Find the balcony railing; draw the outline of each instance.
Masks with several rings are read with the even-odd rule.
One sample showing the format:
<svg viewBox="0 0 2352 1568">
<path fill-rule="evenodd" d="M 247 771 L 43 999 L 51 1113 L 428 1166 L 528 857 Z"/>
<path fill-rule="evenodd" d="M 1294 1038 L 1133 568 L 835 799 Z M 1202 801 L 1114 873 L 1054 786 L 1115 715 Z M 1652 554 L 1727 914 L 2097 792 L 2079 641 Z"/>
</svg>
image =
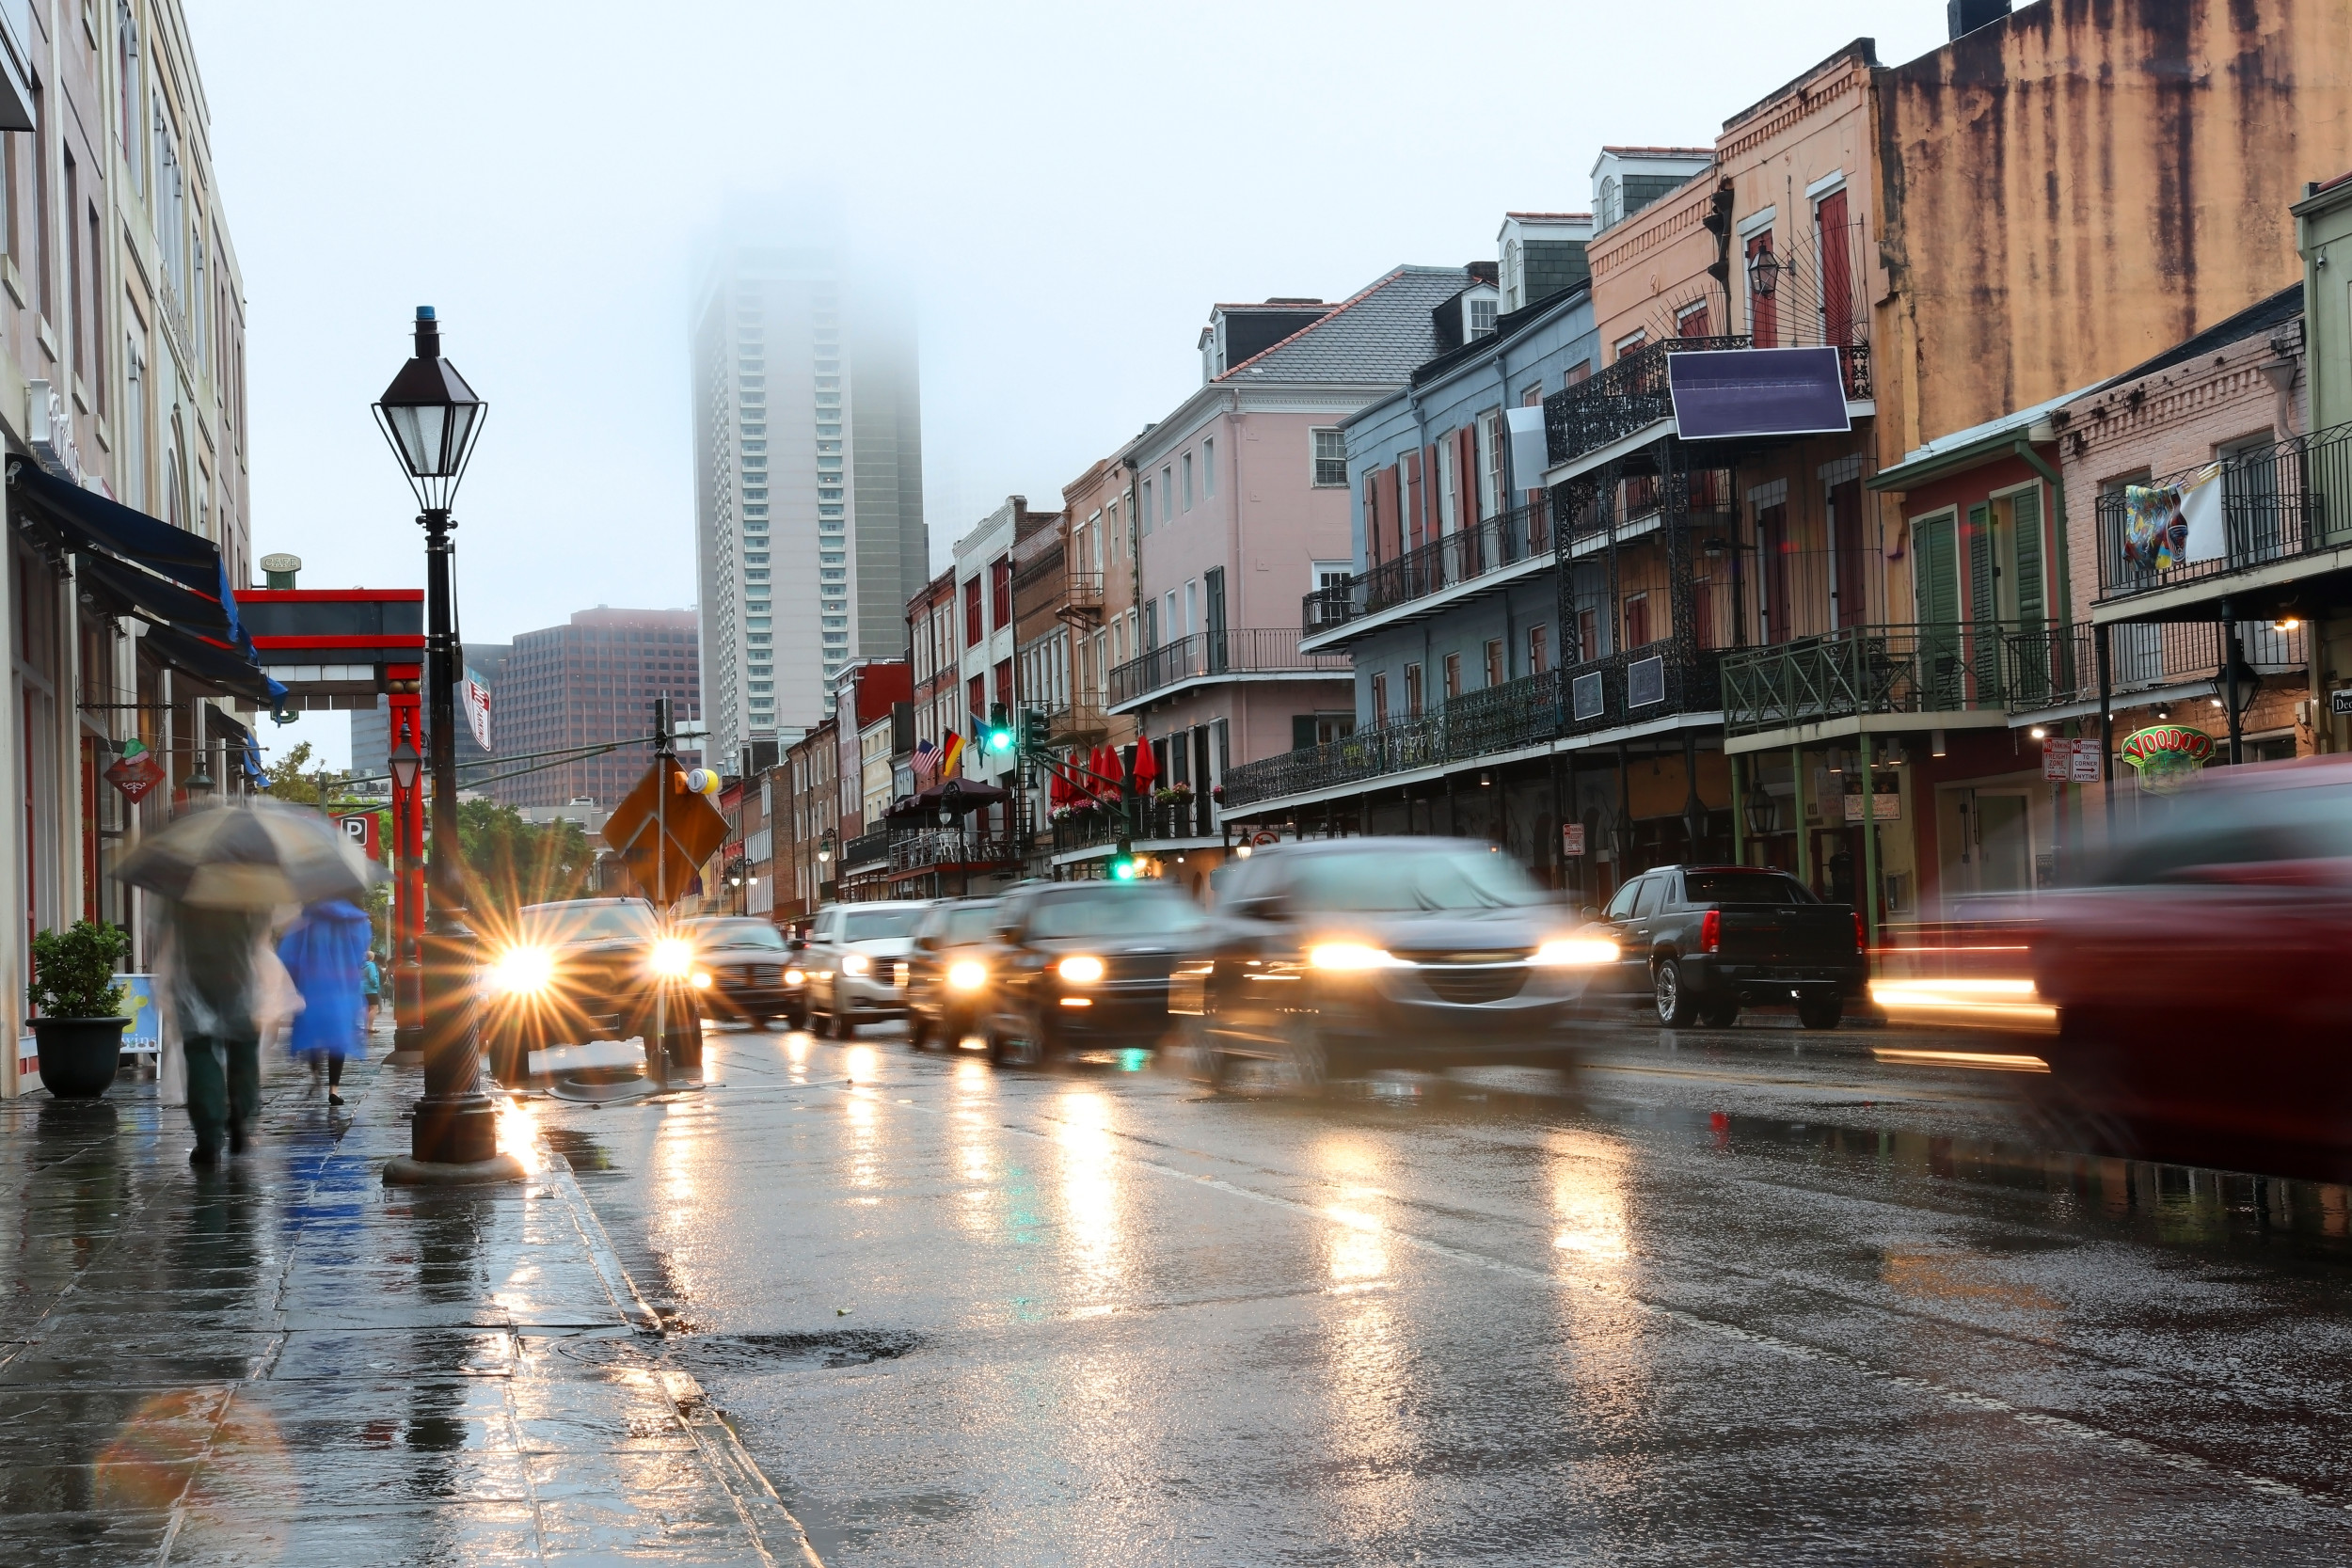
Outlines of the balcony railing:
<svg viewBox="0 0 2352 1568">
<path fill-rule="evenodd" d="M 842 872 L 882 864 L 889 859 L 889 834 L 887 830 L 878 830 L 852 837 L 843 847 L 839 856 L 839 865 Z"/>
<path fill-rule="evenodd" d="M 1100 572 L 1070 573 L 1065 580 L 1062 604 L 1056 610 L 1060 619 L 1077 624 L 1094 624 L 1100 621 L 1104 598 L 1104 574 Z"/>
<path fill-rule="evenodd" d="M 1087 737 L 1100 736 L 1107 728 L 1107 720 L 1099 694 L 1088 693 L 1044 706 L 1049 743 L 1066 745 Z"/>
<path fill-rule="evenodd" d="M 2056 653 L 2068 645 L 2055 629 L 2010 623 L 1861 626 L 1769 646 L 1731 651 L 1723 656 L 1724 705 L 1727 731 L 1742 733 L 1865 714 L 1915 714 L 2007 708 L 2012 660 L 2035 695 L 2061 672 L 2072 678 L 2072 663 L 2058 671 Z"/>
<path fill-rule="evenodd" d="M 981 864 L 997 865 L 1017 863 L 1021 856 L 1015 840 L 1008 837 L 977 833 L 959 830 L 928 830 L 892 834 L 887 856 L 893 873 L 921 871 L 937 867 Z"/>
<path fill-rule="evenodd" d="M 1109 705 L 1115 708 L 1186 680 L 1246 673 L 1345 673 L 1352 668 L 1346 654 L 1302 654 L 1298 647 L 1300 633 L 1295 629 L 1272 628 L 1200 633 L 1172 640 L 1112 669 L 1109 674 Z"/>
<path fill-rule="evenodd" d="M 1114 803 L 1056 816 L 1051 826 L 1055 852 L 1118 844 L 1122 839 L 1141 843 L 1207 837 L 1216 832 L 1211 807 L 1205 797 L 1195 795 L 1135 800 L 1122 807 Z"/>
<path fill-rule="evenodd" d="M 2110 697 L 2122 706 L 2141 692 L 2218 680 L 2222 666 L 2222 636 L 2217 622 L 2125 623 L 2110 626 Z M 2010 712 L 2026 713 L 2094 702 L 2098 695 L 2095 633 L 2088 623 L 2065 627 L 2036 628 L 2010 633 L 2004 638 L 2006 701 Z M 2241 624 L 2240 634 L 2248 662 L 2265 672 L 2304 667 L 2308 657 L 2305 628 L 2282 629 L 2261 624 Z"/>
<path fill-rule="evenodd" d="M 1549 502 L 1515 508 L 1370 567 L 1365 573 L 1304 596 L 1301 633 L 1310 636 L 1392 608 L 1438 594 L 1551 551 Z"/>
<path fill-rule="evenodd" d="M 1675 352 L 1748 348 L 1751 341 L 1746 336 L 1668 339 L 1638 349 L 1583 382 L 1549 396 L 1544 402 L 1549 464 L 1557 465 L 1628 436 L 1673 415 L 1666 360 Z"/>
<path fill-rule="evenodd" d="M 1683 712 L 1712 711 L 1720 689 L 1712 653 L 1687 661 L 1670 642 L 1659 642 L 1565 670 L 1548 672 L 1460 696 L 1434 714 L 1391 721 L 1343 738 L 1241 765 L 1224 775 L 1226 811 L 1234 812 L 1263 801 L 1374 780 L 1386 775 L 1500 756 L 1559 738 Z"/>
<path fill-rule="evenodd" d="M 2103 493 L 2097 500 L 2099 592 L 2102 602 L 2173 588 L 2352 543 L 2352 423 L 2231 454 L 2208 479 L 2204 466 L 2139 486 Z M 2211 538 L 2192 528 L 2209 515 L 2216 524 Z M 2134 509 L 2135 494 L 2150 504 Z"/>
</svg>

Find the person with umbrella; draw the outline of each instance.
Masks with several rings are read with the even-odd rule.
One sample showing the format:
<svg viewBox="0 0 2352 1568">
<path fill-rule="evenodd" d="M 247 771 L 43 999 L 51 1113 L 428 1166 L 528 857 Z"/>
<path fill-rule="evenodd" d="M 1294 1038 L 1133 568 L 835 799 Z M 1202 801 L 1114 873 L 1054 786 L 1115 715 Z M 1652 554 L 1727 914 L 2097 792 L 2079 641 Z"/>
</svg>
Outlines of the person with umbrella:
<svg viewBox="0 0 2352 1568">
<path fill-rule="evenodd" d="M 345 1059 L 365 1054 L 363 986 L 371 964 L 372 924 L 367 914 L 348 900 L 329 899 L 311 905 L 279 941 L 278 955 L 304 1003 L 287 1036 L 291 1053 L 310 1065 L 314 1088 L 323 1071 L 329 1106 L 342 1106 L 339 1089 Z"/>
<path fill-rule="evenodd" d="M 164 923 L 170 961 L 158 965 L 161 986 L 176 1021 L 185 1057 L 188 1111 L 197 1140 L 190 1163 L 205 1166 L 246 1147 L 260 1114 L 260 1038 L 271 1009 L 265 984 L 279 967 L 266 941 L 276 909 L 364 896 L 367 864 L 341 832 L 316 814 L 270 805 L 222 805 L 197 810 L 143 840 L 114 873 L 123 882 L 156 893 L 168 902 Z"/>
</svg>

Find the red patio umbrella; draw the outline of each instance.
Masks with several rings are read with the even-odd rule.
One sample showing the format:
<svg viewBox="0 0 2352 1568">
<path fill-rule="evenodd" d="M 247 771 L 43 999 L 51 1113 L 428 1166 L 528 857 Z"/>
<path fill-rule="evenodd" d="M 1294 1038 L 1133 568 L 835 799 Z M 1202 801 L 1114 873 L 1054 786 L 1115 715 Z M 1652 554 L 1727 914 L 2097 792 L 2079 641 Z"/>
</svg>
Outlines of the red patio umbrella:
<svg viewBox="0 0 2352 1568">
<path fill-rule="evenodd" d="M 1154 752 L 1149 738 L 1139 732 L 1136 745 L 1134 770 L 1135 786 L 1138 793 L 1149 793 L 1157 779 L 1158 771 Z"/>
</svg>

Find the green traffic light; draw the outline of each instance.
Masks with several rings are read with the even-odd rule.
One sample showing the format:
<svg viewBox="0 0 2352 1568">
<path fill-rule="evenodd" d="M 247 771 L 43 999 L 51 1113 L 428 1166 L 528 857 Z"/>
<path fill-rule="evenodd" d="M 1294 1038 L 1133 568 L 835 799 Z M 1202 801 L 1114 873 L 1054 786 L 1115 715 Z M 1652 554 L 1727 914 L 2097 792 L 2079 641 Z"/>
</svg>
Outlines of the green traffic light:
<svg viewBox="0 0 2352 1568">
<path fill-rule="evenodd" d="M 1135 879 L 1137 874 L 1137 863 L 1133 858 L 1121 857 L 1112 860 L 1110 870 L 1112 879 L 1125 881 Z"/>
<path fill-rule="evenodd" d="M 1009 730 L 1002 729 L 992 729 L 988 735 L 986 744 L 988 750 L 993 752 L 1003 752 L 1011 746 L 1013 737 Z"/>
</svg>

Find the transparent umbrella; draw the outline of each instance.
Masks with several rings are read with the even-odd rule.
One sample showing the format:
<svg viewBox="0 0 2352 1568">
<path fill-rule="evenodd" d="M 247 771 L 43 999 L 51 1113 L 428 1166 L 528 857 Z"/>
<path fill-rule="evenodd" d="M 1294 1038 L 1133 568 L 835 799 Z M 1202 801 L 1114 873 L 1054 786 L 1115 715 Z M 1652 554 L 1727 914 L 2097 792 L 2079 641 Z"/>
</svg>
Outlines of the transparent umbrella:
<svg viewBox="0 0 2352 1568">
<path fill-rule="evenodd" d="M 371 879 L 370 863 L 341 831 L 316 813 L 266 803 L 217 805 L 190 814 L 143 840 L 113 873 L 120 880 L 183 903 L 215 908 L 264 908 L 286 904 L 306 905 L 328 898 L 364 899 Z"/>
</svg>

